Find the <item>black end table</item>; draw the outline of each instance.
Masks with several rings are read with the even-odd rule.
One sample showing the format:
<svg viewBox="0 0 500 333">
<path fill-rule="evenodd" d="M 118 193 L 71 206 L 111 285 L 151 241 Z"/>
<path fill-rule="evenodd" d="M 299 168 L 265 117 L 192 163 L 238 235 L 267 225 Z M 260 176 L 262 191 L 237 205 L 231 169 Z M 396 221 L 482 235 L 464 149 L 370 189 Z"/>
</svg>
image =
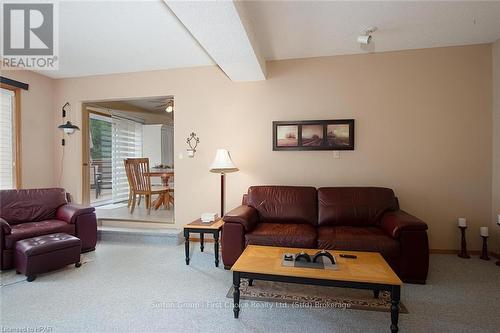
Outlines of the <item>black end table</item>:
<svg viewBox="0 0 500 333">
<path fill-rule="evenodd" d="M 190 260 L 189 253 L 189 241 L 190 233 L 200 233 L 200 249 L 202 253 L 204 250 L 204 234 L 212 234 L 214 238 L 215 265 L 217 268 L 219 265 L 219 239 L 221 230 L 224 223 L 222 219 L 219 219 L 213 222 L 209 223 L 205 223 L 200 220 L 202 219 L 198 219 L 184 226 L 185 250 L 185 255 L 186 265 L 189 265 Z"/>
</svg>

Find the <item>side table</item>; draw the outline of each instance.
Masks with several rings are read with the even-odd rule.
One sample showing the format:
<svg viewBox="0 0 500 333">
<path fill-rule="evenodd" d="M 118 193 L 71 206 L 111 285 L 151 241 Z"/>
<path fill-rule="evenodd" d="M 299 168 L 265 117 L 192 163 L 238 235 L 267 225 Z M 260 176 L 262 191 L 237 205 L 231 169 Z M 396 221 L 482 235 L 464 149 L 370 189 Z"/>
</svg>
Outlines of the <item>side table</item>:
<svg viewBox="0 0 500 333">
<path fill-rule="evenodd" d="M 222 219 L 215 220 L 214 222 L 209 223 L 205 223 L 200 220 L 202 219 L 198 219 L 184 226 L 185 250 L 185 257 L 186 265 L 189 265 L 190 260 L 189 253 L 189 241 L 190 233 L 200 233 L 200 249 L 202 253 L 204 250 L 204 234 L 212 234 L 214 238 L 215 265 L 217 268 L 219 265 L 219 239 L 221 230 L 224 223 Z"/>
</svg>

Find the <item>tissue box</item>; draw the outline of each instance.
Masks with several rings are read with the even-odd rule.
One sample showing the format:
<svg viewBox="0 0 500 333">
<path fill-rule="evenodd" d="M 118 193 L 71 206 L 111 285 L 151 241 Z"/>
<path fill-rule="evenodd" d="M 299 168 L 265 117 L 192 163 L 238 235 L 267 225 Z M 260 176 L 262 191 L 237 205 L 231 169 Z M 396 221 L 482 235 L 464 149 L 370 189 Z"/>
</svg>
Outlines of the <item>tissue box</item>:
<svg viewBox="0 0 500 333">
<path fill-rule="evenodd" d="M 217 213 L 202 213 L 201 218 L 202 222 L 208 223 L 212 222 L 216 220 L 218 216 Z"/>
</svg>

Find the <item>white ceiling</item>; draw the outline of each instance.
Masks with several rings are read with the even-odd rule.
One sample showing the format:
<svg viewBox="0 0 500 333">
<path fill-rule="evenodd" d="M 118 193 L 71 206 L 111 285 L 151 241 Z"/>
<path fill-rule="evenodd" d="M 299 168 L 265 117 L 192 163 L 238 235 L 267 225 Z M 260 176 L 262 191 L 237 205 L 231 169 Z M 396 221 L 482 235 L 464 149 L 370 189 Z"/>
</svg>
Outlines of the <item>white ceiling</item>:
<svg viewBox="0 0 500 333">
<path fill-rule="evenodd" d="M 242 18 L 233 1 L 189 1 L 163 0 L 202 46 L 232 81 L 256 81 L 265 79 L 265 61 L 253 46 L 247 31 L 250 27 L 245 27 Z"/>
<path fill-rule="evenodd" d="M 341 1 L 247 1 L 237 4 L 237 11 L 248 36 L 238 35 L 245 41 L 226 43 L 221 40 L 227 37 L 213 33 L 206 38 L 195 39 L 205 27 L 208 31 L 233 30 L 236 23 L 233 18 L 221 19 L 228 15 L 205 9 L 211 3 L 191 3 L 193 14 L 181 14 L 178 18 L 189 17 L 189 21 L 182 23 L 162 0 L 142 1 L 123 1 L 60 1 L 60 31 L 59 35 L 60 71 L 47 71 L 42 74 L 56 78 L 143 71 L 217 64 L 238 74 L 238 45 L 248 46 L 250 40 L 255 56 L 261 55 L 267 60 L 311 57 L 461 45 L 493 42 L 500 38 L 500 2 L 455 2 L 421 1 L 415 2 L 375 1 L 363 2 Z M 367 48 L 361 48 L 356 42 L 356 36 L 368 26 L 376 26 L 380 29 L 374 34 L 374 44 Z M 200 14 L 213 16 L 204 18 L 193 29 L 193 18 Z M 256 67 L 255 77 L 260 75 L 255 64 L 255 58 L 248 57 L 247 68 Z M 235 56 L 233 63 L 227 56 Z M 239 34 L 227 34 L 232 38 Z M 253 50 L 246 49 L 247 54 Z"/>
<path fill-rule="evenodd" d="M 466 2 L 414 1 L 369 1 L 365 2 L 343 1 L 252 1 L 242 3 L 252 22 L 258 43 L 264 56 L 267 60 L 324 56 L 413 49 L 484 43 L 494 42 L 500 38 L 500 2 L 488 2 L 470 1 Z M 370 26 L 378 26 L 378 31 L 373 34 L 374 45 L 363 49 L 356 41 L 356 36 Z"/>
<path fill-rule="evenodd" d="M 167 97 L 147 98 L 138 99 L 130 100 L 122 100 L 121 102 L 131 105 L 138 108 L 152 112 L 163 114 L 172 114 L 165 111 L 166 105 L 168 101 L 173 100 L 173 96 L 165 96 Z"/>
<path fill-rule="evenodd" d="M 162 1 L 62 1 L 58 4 L 60 9 L 59 34 L 59 71 L 43 71 L 44 75 L 57 78 L 83 76 L 114 73 L 121 73 L 207 65 L 215 64 L 212 60 Z"/>
</svg>

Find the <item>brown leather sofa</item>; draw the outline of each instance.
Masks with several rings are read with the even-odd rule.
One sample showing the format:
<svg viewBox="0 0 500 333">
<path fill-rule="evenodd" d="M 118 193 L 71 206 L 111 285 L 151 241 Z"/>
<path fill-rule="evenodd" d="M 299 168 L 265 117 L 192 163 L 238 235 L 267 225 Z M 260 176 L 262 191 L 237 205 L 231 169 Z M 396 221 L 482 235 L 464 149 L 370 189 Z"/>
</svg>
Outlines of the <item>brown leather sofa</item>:
<svg viewBox="0 0 500 333">
<path fill-rule="evenodd" d="M 17 241 L 34 237 L 56 233 L 64 233 L 75 236 L 81 240 L 82 252 L 87 252 L 95 249 L 97 238 L 97 226 L 94 208 L 69 203 L 67 199 L 69 196 L 63 188 L 49 188 L 43 189 L 0 190 L 0 270 L 13 269 L 15 245 Z"/>
<path fill-rule="evenodd" d="M 268 186 L 252 186 L 244 197 L 241 205 L 225 215 L 222 242 L 222 256 L 225 268 L 231 267 L 248 244 L 258 245 L 380 252 L 393 269 L 404 282 L 424 284 L 427 278 L 429 257 L 427 226 L 423 221 L 399 209 L 399 203 L 392 190 L 387 188 L 367 187 L 326 187 L 317 189 L 312 187 Z"/>
</svg>

